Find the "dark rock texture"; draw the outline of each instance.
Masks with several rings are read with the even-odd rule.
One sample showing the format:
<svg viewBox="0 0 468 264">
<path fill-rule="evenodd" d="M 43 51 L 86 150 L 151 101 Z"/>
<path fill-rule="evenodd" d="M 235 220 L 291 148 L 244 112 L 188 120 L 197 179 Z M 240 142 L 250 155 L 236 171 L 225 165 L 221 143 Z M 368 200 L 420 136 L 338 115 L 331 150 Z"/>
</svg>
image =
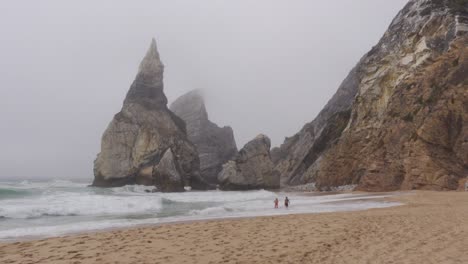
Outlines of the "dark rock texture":
<svg viewBox="0 0 468 264">
<path fill-rule="evenodd" d="M 278 189 L 280 186 L 280 181 L 279 174 L 274 169 L 274 165 L 271 160 L 270 153 L 271 141 L 266 135 L 259 135 L 253 140 L 247 143 L 232 160 L 223 165 L 223 170 L 219 173 L 218 178 L 221 188 L 225 190 L 241 190 L 264 189 Z"/>
<path fill-rule="evenodd" d="M 155 167 L 153 175 L 154 185 L 159 186 L 158 190 L 165 192 L 184 191 L 184 183 L 180 174 L 177 168 L 177 162 L 174 157 L 172 149 L 168 148 L 163 156 L 163 157 Z"/>
<path fill-rule="evenodd" d="M 335 95 L 314 121 L 306 125 L 298 134 L 286 140 L 276 154 L 279 158 L 276 168 L 281 174 L 283 184 L 295 185 L 315 182 L 318 189 L 327 190 L 337 186 L 357 184 L 359 190 L 378 191 L 408 189 L 457 190 L 461 178 L 468 176 L 468 82 L 468 1 L 428 0 L 411 0 L 396 17 L 378 44 L 365 55 L 345 80 Z"/>
<path fill-rule="evenodd" d="M 199 154 L 201 177 L 211 184 L 218 184 L 217 175 L 222 169 L 222 165 L 232 158 L 237 153 L 237 149 L 232 128 L 228 126 L 221 128 L 209 120 L 202 94 L 199 90 L 194 90 L 178 98 L 175 102 L 171 104 L 170 109 L 178 116 L 186 122 L 188 138 L 196 147 Z"/>
<path fill-rule="evenodd" d="M 163 91 L 163 77 L 164 67 L 160 59 L 154 39 L 147 53 L 140 65 L 139 71 L 126 97 L 121 111 L 116 115 L 102 136 L 101 151 L 95 161 L 94 168 L 95 179 L 93 185 L 102 187 L 121 186 L 127 184 L 134 184 L 155 185 L 160 191 L 182 191 L 184 186 L 191 186 L 196 189 L 205 189 L 206 183 L 200 178 L 198 154 L 194 145 L 187 139 L 185 123 L 167 108 L 167 99 Z"/>
</svg>

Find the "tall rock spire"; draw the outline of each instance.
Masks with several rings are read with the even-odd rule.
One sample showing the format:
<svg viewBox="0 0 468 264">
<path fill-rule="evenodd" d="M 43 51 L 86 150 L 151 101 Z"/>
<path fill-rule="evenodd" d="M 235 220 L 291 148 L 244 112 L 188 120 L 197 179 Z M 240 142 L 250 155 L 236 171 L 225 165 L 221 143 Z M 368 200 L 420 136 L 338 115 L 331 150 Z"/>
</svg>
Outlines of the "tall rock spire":
<svg viewBox="0 0 468 264">
<path fill-rule="evenodd" d="M 196 189 L 204 189 L 208 185 L 200 178 L 198 154 L 195 147 L 187 138 L 184 121 L 179 118 L 167 108 L 167 100 L 163 90 L 163 75 L 164 67 L 160 60 L 155 41 L 153 38 L 149 49 L 141 64 L 137 75 L 126 97 L 121 111 L 117 113 L 102 136 L 101 150 L 94 164 L 94 171 L 95 177 L 93 185 L 102 187 L 117 186 L 128 184 L 134 184 L 155 185 L 159 191 L 183 191 L 185 186 L 190 186 Z"/>
<path fill-rule="evenodd" d="M 140 78 L 148 78 L 149 82 L 151 78 L 155 79 L 154 78 L 158 77 L 163 73 L 164 67 L 164 66 L 161 61 L 160 58 L 155 39 L 153 38 L 151 42 L 150 46 L 144 58 L 140 64 L 138 74 Z M 159 77 L 158 80 L 152 80 L 155 81 L 159 81 Z"/>
<path fill-rule="evenodd" d="M 167 99 L 163 91 L 164 87 L 163 83 L 164 67 L 163 63 L 161 62 L 155 39 L 152 39 L 150 46 L 145 56 L 140 64 L 137 75 L 126 97 L 124 104 L 128 104 L 137 103 L 149 109 L 160 108 L 165 108 L 167 105 Z"/>
</svg>

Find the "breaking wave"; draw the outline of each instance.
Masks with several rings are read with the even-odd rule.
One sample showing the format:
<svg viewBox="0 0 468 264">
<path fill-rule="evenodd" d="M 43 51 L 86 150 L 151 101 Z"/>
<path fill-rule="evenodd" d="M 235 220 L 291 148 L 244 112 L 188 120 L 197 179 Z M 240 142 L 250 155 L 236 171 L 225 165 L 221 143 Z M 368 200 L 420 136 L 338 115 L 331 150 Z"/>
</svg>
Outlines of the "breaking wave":
<svg viewBox="0 0 468 264">
<path fill-rule="evenodd" d="M 376 196 L 348 194 L 311 196 L 288 194 L 292 205 L 287 211 L 283 208 L 273 209 L 273 200 L 277 197 L 281 200 L 286 194 L 270 192 L 266 190 L 237 192 L 209 191 L 202 192 L 194 191 L 182 193 L 150 193 L 151 187 L 133 185 L 107 189 L 88 187 L 89 183 L 81 183 L 59 180 L 54 180 L 45 182 L 0 182 L 0 240 L 34 236 L 55 236 L 69 233 L 146 224 L 180 221 L 221 218 L 322 212 L 356 210 L 361 210 L 370 208 L 394 206 L 398 204 L 374 200 L 385 196 L 380 194 Z"/>
</svg>

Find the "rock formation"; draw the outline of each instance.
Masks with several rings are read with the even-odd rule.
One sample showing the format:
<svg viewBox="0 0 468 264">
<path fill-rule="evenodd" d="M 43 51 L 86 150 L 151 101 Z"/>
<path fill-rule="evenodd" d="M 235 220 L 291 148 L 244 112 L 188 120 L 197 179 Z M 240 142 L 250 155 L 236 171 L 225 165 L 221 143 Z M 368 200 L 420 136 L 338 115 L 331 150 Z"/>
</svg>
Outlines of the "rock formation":
<svg viewBox="0 0 468 264">
<path fill-rule="evenodd" d="M 205 105 L 204 100 L 200 91 L 194 90 L 178 98 L 175 102 L 171 104 L 170 109 L 179 117 L 183 119 L 186 123 L 188 138 L 196 147 L 199 154 L 201 175 L 203 179 L 212 184 L 217 184 L 217 174 L 222 170 L 222 165 L 232 158 L 237 153 L 237 149 L 232 128 L 228 127 L 220 128 L 209 120 Z"/>
<path fill-rule="evenodd" d="M 206 185 L 199 175 L 199 163 L 198 154 L 194 145 L 188 141 L 186 133 L 185 123 L 167 108 L 167 99 L 163 91 L 163 77 L 164 67 L 160 60 L 154 38 L 150 47 L 140 66 L 138 73 L 128 92 L 120 112 L 116 114 L 104 133 L 101 145 L 101 151 L 95 161 L 94 168 L 95 177 L 93 185 L 103 187 L 120 186 L 128 184 L 134 184 L 155 185 L 159 191 L 182 191 L 186 185 L 198 189 L 203 189 Z"/>
<path fill-rule="evenodd" d="M 411 0 L 397 16 L 378 44 L 362 58 L 315 120 L 308 124 L 296 135 L 287 139 L 275 155 L 278 159 L 276 169 L 281 173 L 282 183 L 294 185 L 315 182 L 317 187 L 323 190 L 342 185 L 357 184 L 359 190 L 378 191 L 406 189 L 454 190 L 458 188 L 460 178 L 467 177 L 468 171 L 468 0 Z"/>
<path fill-rule="evenodd" d="M 218 178 L 221 188 L 225 190 L 240 190 L 263 189 L 276 189 L 280 187 L 280 181 L 279 174 L 274 171 L 274 163 L 271 161 L 270 152 L 271 141 L 266 135 L 259 135 L 253 140 L 246 144 L 236 155 L 234 159 L 224 164 L 221 172 L 219 173 Z"/>
</svg>

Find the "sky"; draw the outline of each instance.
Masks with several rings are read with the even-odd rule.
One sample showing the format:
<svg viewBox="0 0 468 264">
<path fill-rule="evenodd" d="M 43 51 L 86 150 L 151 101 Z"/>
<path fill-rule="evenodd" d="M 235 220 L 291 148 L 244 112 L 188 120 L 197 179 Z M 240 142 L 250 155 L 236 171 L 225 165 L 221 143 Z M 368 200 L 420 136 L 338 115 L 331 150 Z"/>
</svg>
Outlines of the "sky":
<svg viewBox="0 0 468 264">
<path fill-rule="evenodd" d="M 376 44 L 400 9 L 408 0 L 289 0 L 199 0 L 140 0 L 136 1 L 108 0 L 86 0 L 74 1 L 52 0 L 2 0 L 0 14 L 0 179 L 73 178 L 93 178 L 93 162 L 100 149 L 101 136 L 114 115 L 120 110 L 124 98 L 137 72 L 138 66 L 154 36 L 165 68 L 165 92 L 170 102 L 192 89 L 203 89 L 206 97 L 206 106 L 211 120 L 221 126 L 229 125 L 233 128 L 238 148 L 260 133 L 268 135 L 274 147 L 280 145 L 285 138 L 298 132 L 305 123 L 312 121 L 336 90 L 343 79 L 360 58 Z"/>
</svg>

